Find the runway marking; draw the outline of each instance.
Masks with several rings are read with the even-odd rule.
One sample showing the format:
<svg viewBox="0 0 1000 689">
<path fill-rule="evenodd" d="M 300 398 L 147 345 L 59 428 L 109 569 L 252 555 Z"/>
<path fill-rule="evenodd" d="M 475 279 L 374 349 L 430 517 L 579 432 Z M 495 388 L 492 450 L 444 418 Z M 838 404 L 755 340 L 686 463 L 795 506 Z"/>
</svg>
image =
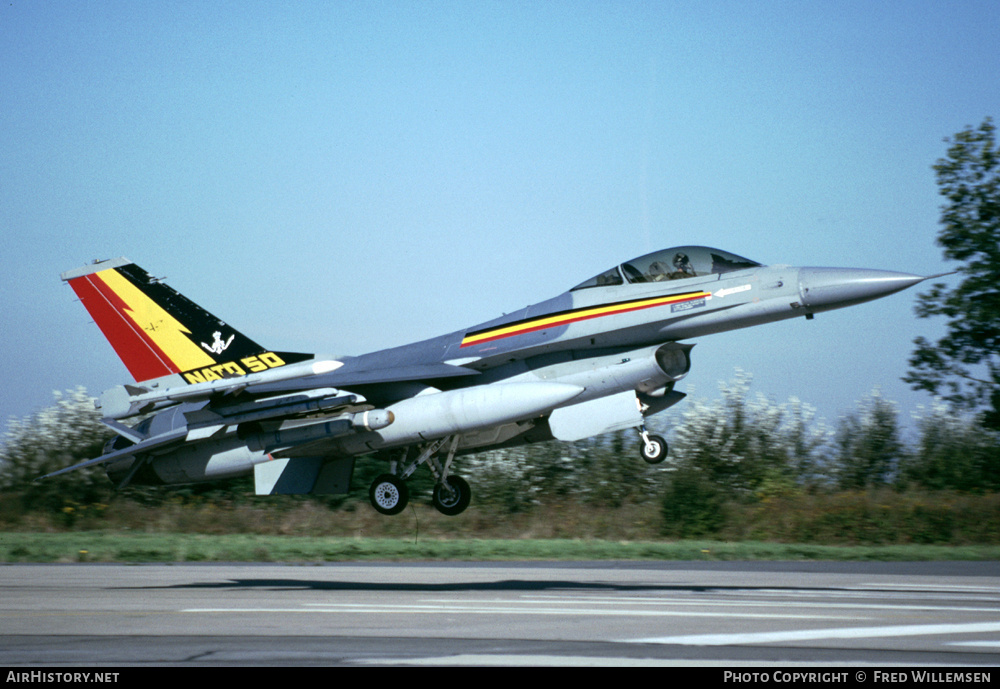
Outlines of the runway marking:
<svg viewBox="0 0 1000 689">
<path fill-rule="evenodd" d="M 856 587 L 848 587 L 835 590 L 829 589 L 794 589 L 794 596 L 845 596 L 862 596 L 888 598 L 908 598 L 920 594 L 936 593 L 953 598 L 971 598 L 975 600 L 998 600 L 999 589 L 994 587 L 944 586 L 929 586 L 878 585 L 873 584 Z M 789 589 L 766 589 L 762 588 L 749 591 L 743 589 L 733 590 L 713 590 L 714 595 L 735 595 L 786 596 L 790 594 Z"/>
<path fill-rule="evenodd" d="M 636 658 L 601 656 L 516 655 L 489 654 L 456 654 L 458 655 L 420 658 L 386 658 L 364 659 L 360 661 L 370 665 L 409 665 L 454 667 L 455 666 L 478 667 L 488 666 L 497 667 L 661 667 L 687 667 L 691 662 L 685 660 Z M 731 663 L 720 663 L 720 666 L 730 667 Z M 707 664 L 700 661 L 699 665 Z"/>
<path fill-rule="evenodd" d="M 855 603 L 837 602 L 839 603 L 765 600 L 756 601 L 744 599 L 740 600 L 726 600 L 691 598 L 681 600 L 638 597 L 633 598 L 597 597 L 582 599 L 541 594 L 533 597 L 539 600 L 579 600 L 597 604 L 618 605 L 635 603 L 679 606 L 720 607 L 767 607 L 790 608 L 814 608 L 819 607 L 841 609 L 934 611 L 974 612 L 981 613 L 1000 613 L 1000 608 L 994 607 L 960 606 L 950 605 L 882 603 Z"/>
<path fill-rule="evenodd" d="M 710 612 L 655 610 L 638 610 L 550 607 L 509 607 L 523 605 L 514 601 L 503 608 L 496 605 L 460 604 L 450 602 L 446 604 L 407 605 L 349 604 L 308 604 L 298 608 L 192 608 L 180 610 L 185 613 L 220 614 L 267 614 L 284 613 L 339 614 L 361 613 L 370 614 L 482 614 L 529 615 L 561 615 L 635 617 L 707 617 L 773 619 L 817 619 L 862 620 L 871 618 L 854 615 L 828 615 L 806 614 Z"/>
<path fill-rule="evenodd" d="M 624 642 L 641 643 L 713 646 L 753 644 L 835 639 L 846 639 L 955 634 L 993 632 L 1000 632 L 1000 622 L 988 622 L 984 623 L 950 624 L 900 625 L 890 626 L 823 629 L 773 632 L 723 634 L 705 634 L 659 637 L 623 640 Z"/>
<path fill-rule="evenodd" d="M 1000 594 L 1000 587 L 994 586 L 964 584 L 960 585 L 934 584 L 863 583 L 856 585 L 860 588 L 865 590 L 872 589 L 897 589 L 901 591 L 926 592 L 938 592 L 952 593 L 956 592 L 963 593 L 985 593 Z"/>
</svg>

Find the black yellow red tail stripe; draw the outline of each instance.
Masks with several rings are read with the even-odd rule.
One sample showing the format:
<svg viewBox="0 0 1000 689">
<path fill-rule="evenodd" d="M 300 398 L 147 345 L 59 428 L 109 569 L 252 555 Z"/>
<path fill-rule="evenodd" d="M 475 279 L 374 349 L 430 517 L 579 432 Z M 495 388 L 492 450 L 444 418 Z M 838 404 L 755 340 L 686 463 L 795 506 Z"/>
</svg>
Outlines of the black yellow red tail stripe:
<svg viewBox="0 0 1000 689">
<path fill-rule="evenodd" d="M 537 317 L 530 318 L 499 326 L 467 333 L 461 342 L 461 347 L 465 347 L 497 340 L 586 320 L 600 318 L 645 309 L 694 301 L 711 297 L 711 292 L 697 291 L 664 296 L 619 302 L 568 310 Z"/>
<path fill-rule="evenodd" d="M 259 367 L 234 362 L 264 362 L 270 367 L 304 359 L 307 355 L 274 355 L 168 286 L 150 277 L 146 271 L 124 258 L 89 265 L 63 274 L 63 279 L 69 283 L 136 381 L 141 382 L 169 375 L 190 372 L 184 379 L 193 382 L 242 375 Z"/>
</svg>

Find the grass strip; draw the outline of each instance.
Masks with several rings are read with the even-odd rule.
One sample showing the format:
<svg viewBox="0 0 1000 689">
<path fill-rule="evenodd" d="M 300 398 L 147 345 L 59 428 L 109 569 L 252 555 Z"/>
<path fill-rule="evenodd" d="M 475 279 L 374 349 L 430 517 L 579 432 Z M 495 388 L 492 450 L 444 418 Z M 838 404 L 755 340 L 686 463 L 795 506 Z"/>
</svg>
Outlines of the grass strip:
<svg viewBox="0 0 1000 689">
<path fill-rule="evenodd" d="M 81 532 L 47 533 L 7 532 L 0 534 L 0 563 L 114 562 L 119 563 L 210 562 L 456 561 L 577 560 L 774 560 L 879 561 L 1000 560 L 1000 545 L 945 546 L 931 545 L 838 546 L 760 542 L 685 541 L 616 541 L 585 539 L 457 539 L 343 538 L 257 535 L 211 535 L 168 533 L 123 533 L 89 531 Z"/>
</svg>

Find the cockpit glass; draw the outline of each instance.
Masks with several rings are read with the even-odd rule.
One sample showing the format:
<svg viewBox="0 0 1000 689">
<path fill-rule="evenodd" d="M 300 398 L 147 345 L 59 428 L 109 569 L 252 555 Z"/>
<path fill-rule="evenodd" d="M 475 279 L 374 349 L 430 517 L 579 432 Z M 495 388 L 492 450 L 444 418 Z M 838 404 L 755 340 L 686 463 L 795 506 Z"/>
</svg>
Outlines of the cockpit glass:
<svg viewBox="0 0 1000 689">
<path fill-rule="evenodd" d="M 620 285 L 624 282 L 619 272 L 617 266 L 596 276 L 588 280 L 573 288 L 575 290 L 592 287 Z"/>
<path fill-rule="evenodd" d="M 658 251 L 624 263 L 619 267 L 613 268 L 573 288 L 577 290 L 592 287 L 623 284 L 622 274 L 629 283 L 656 282 L 683 279 L 730 272 L 760 266 L 758 263 L 731 253 L 707 247 L 687 246 Z"/>
</svg>

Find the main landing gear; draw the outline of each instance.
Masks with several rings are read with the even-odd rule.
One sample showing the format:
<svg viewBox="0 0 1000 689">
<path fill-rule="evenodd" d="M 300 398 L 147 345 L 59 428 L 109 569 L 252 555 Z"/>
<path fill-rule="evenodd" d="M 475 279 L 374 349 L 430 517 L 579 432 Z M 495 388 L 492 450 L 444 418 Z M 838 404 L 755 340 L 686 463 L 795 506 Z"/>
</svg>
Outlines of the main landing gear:
<svg viewBox="0 0 1000 689">
<path fill-rule="evenodd" d="M 370 501 L 374 508 L 379 512 L 386 515 L 394 515 L 404 510 L 409 501 L 408 489 L 404 481 L 391 474 L 382 474 L 377 477 L 371 485 L 369 492 Z"/>
<path fill-rule="evenodd" d="M 432 501 L 436 509 L 445 515 L 452 516 L 460 514 L 467 508 L 471 499 L 471 490 L 469 484 L 459 476 L 449 476 L 444 483 L 437 484 L 433 491 Z"/>
<path fill-rule="evenodd" d="M 449 470 L 458 446 L 458 436 L 451 436 L 431 443 L 425 446 L 417 457 L 397 471 L 396 462 L 392 462 L 391 473 L 380 474 L 372 483 L 369 492 L 370 503 L 377 511 L 386 515 L 394 515 L 403 511 L 409 502 L 409 492 L 405 481 L 415 471 L 418 466 L 426 462 L 436 481 L 431 502 L 440 513 L 451 516 L 462 513 L 469 505 L 471 498 L 471 490 L 469 484 L 459 476 L 449 475 Z M 443 466 L 436 456 L 439 450 L 450 442 L 447 458 Z M 403 458 L 404 462 L 409 454 L 408 450 Z"/>
</svg>

